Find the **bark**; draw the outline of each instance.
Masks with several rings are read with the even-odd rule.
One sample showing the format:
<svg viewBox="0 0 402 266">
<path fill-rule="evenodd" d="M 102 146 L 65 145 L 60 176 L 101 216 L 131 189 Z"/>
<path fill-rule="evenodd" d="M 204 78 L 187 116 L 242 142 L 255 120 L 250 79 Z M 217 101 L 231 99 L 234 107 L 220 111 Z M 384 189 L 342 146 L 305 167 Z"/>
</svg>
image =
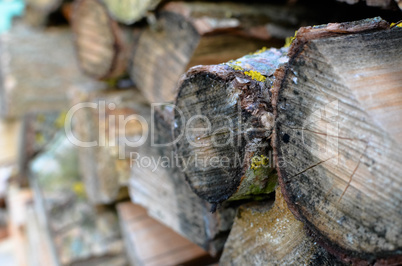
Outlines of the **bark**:
<svg viewBox="0 0 402 266">
<path fill-rule="evenodd" d="M 208 265 L 215 260 L 205 251 L 201 248 L 149 216 L 144 208 L 129 202 L 124 202 L 117 205 L 122 232 L 126 243 L 126 251 L 130 258 L 131 265 L 145 265 L 149 266 L 154 265 Z"/>
<path fill-rule="evenodd" d="M 402 201 L 401 186 L 402 155 L 401 151 L 402 137 L 401 119 L 402 115 L 402 52 L 402 29 L 397 27 L 390 28 L 388 23 L 378 18 L 350 23 L 338 23 L 300 29 L 289 51 L 289 62 L 275 73 L 276 81 L 272 89 L 276 123 L 273 143 L 281 188 L 290 209 L 316 235 L 316 239 L 329 251 L 349 263 L 378 264 L 401 262 L 401 230 L 402 216 L 400 209 Z"/>
<path fill-rule="evenodd" d="M 268 50 L 261 50 L 255 53 L 221 65 L 203 66 L 197 66 L 190 69 L 182 79 L 179 85 L 179 91 L 176 102 L 174 137 L 176 141 L 176 153 L 183 158 L 189 158 L 189 164 L 183 171 L 190 186 L 197 195 L 215 206 L 226 200 L 233 200 L 268 197 L 275 187 L 276 183 L 276 175 L 272 158 L 272 150 L 269 144 L 273 125 L 273 111 L 270 101 L 270 94 L 269 89 L 273 81 L 273 73 L 280 64 L 287 61 L 286 48 L 280 50 L 272 48 Z"/>
<path fill-rule="evenodd" d="M 301 23 L 302 19 L 309 11 L 302 7 L 294 8 L 278 5 L 255 4 L 188 2 L 171 2 L 164 6 L 156 16 L 155 23 L 143 32 L 140 37 L 132 61 L 130 76 L 134 82 L 150 102 L 172 102 L 176 96 L 177 83 L 181 75 L 190 67 L 201 64 L 216 64 L 240 57 L 264 46 L 281 46 L 284 39 L 288 36 L 292 36 Z"/>
<path fill-rule="evenodd" d="M 302 223 L 295 218 L 288 208 L 279 187 L 276 190 L 276 195 L 275 202 L 271 201 L 254 202 L 243 205 L 238 209 L 235 221 L 228 239 L 225 245 L 224 251 L 220 260 L 220 265 L 249 265 L 253 264 L 276 265 L 341 265 L 343 264 L 314 241 L 308 234 Z"/>
<path fill-rule="evenodd" d="M 135 41 L 136 31 L 132 29 L 125 28 L 112 19 L 105 5 L 99 0 L 81 0 L 76 2 L 73 11 L 73 26 L 75 46 L 77 51 L 77 55 L 79 64 L 84 73 L 94 78 L 103 79 L 117 78 L 123 76 L 126 72 L 129 57 Z"/>
<path fill-rule="evenodd" d="M 218 254 L 222 249 L 232 224 L 235 210 L 233 207 L 225 207 L 213 214 L 209 212 L 211 205 L 195 195 L 185 181 L 182 171 L 187 161 L 187 158 L 176 157 L 172 144 L 164 146 L 155 146 L 155 144 L 167 144 L 172 142 L 172 134 L 171 136 L 173 116 L 171 107 L 165 106 L 164 110 L 155 111 L 151 134 L 154 134 L 154 144 L 148 143 L 135 149 L 130 159 L 132 168 L 130 184 L 130 193 L 132 201 L 143 206 L 147 209 L 150 216 L 155 218 L 181 235 L 200 246 L 214 256 Z"/>
</svg>

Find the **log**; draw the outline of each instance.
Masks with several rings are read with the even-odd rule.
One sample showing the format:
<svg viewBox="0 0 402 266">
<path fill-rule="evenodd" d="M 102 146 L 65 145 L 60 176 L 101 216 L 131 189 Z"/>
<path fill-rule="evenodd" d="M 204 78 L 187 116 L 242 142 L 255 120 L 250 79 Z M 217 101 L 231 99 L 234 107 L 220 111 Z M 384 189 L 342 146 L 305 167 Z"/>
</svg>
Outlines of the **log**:
<svg viewBox="0 0 402 266">
<path fill-rule="evenodd" d="M 117 21 L 128 25 L 133 24 L 147 16 L 148 12 L 154 10 L 162 0 L 118 0 L 120 1 L 112 0 L 103 0 L 103 1 L 107 7 L 113 18 Z"/>
<path fill-rule="evenodd" d="M 76 148 L 69 140 L 62 130 L 49 144 L 44 152 L 34 158 L 30 166 L 31 173 L 30 180 L 33 191 L 35 208 L 40 225 L 44 227 L 46 231 L 45 237 L 48 237 L 56 265 L 100 265 L 100 261 L 106 265 L 127 265 L 127 260 L 124 251 L 124 245 L 121 238 L 117 216 L 114 210 L 109 207 L 96 207 L 90 204 L 85 194 L 84 186 L 80 178 L 77 167 L 78 157 Z"/>
<path fill-rule="evenodd" d="M 359 264 L 401 263 L 402 238 L 402 215 L 400 208 L 402 201 L 402 184 L 401 180 L 402 160 L 401 146 L 402 142 L 402 64 L 402 29 L 398 27 L 390 28 L 389 23 L 378 18 L 348 23 L 337 23 L 314 27 L 300 28 L 289 50 L 289 62 L 275 73 L 276 80 L 272 89 L 272 99 L 276 123 L 273 141 L 280 186 L 291 211 L 315 234 L 318 242 L 331 252 L 348 263 Z"/>
<path fill-rule="evenodd" d="M 282 46 L 284 39 L 288 36 L 292 36 L 301 23 L 302 19 L 309 11 L 302 7 L 294 8 L 278 5 L 226 3 L 184 2 L 171 2 L 164 6 L 157 15 L 155 24 L 144 31 L 139 38 L 132 61 L 130 76 L 136 85 L 150 102 L 173 102 L 176 96 L 176 89 L 179 78 L 190 67 L 201 64 L 215 64 L 225 62 L 256 50 L 264 46 Z"/>
<path fill-rule="evenodd" d="M 220 265 L 253 265 L 257 264 L 272 265 L 315 265 L 319 266 L 324 265 L 344 265 L 319 245 L 308 235 L 308 231 L 304 228 L 303 223 L 297 220 L 289 210 L 278 186 L 276 190 L 275 201 L 268 201 L 252 202 L 239 207 L 231 232 L 225 245 L 224 251 L 220 260 Z"/>
<path fill-rule="evenodd" d="M 134 138 L 141 133 L 141 125 L 134 120 L 125 124 L 119 119 L 127 119 L 132 115 L 146 115 L 149 111 L 149 107 L 139 92 L 133 89 L 128 90 L 117 90 L 104 92 L 100 91 L 87 93 L 81 91 L 76 93 L 73 101 L 95 104 L 97 108 L 82 108 L 71 114 L 74 121 L 73 131 L 76 138 L 80 141 L 86 143 L 97 141 L 96 145 L 89 147 L 82 145 L 79 149 L 79 166 L 80 172 L 83 178 L 88 198 L 92 204 L 109 204 L 129 197 L 127 187 L 130 175 L 130 166 L 129 157 L 124 154 L 124 147 L 125 143 L 121 141 L 122 136 L 127 139 Z"/>
<path fill-rule="evenodd" d="M 126 247 L 126 252 L 129 256 L 131 265 L 145 265 L 149 266 L 154 265 L 208 265 L 217 260 L 211 257 L 208 253 L 198 246 L 152 218 L 147 214 L 145 209 L 130 202 L 118 203 L 117 207 L 122 231 Z"/>
<path fill-rule="evenodd" d="M 73 15 L 72 26 L 74 34 L 74 39 L 78 60 L 80 67 L 85 74 L 97 79 L 104 79 L 117 78 L 123 76 L 126 72 L 127 65 L 133 45 L 133 41 L 135 35 L 134 31 L 123 27 L 113 20 L 104 4 L 99 0 L 81 0 L 76 2 L 73 8 Z"/>
<path fill-rule="evenodd" d="M 276 174 L 273 161 L 272 150 L 269 144 L 273 125 L 273 111 L 270 101 L 270 94 L 269 89 L 273 80 L 273 73 L 280 64 L 287 61 L 287 48 L 279 49 L 272 48 L 268 50 L 264 49 L 225 64 L 206 66 L 197 66 L 190 69 L 180 81 L 176 103 L 174 137 L 176 141 L 176 151 L 180 158 L 190 158 L 188 167 L 183 172 L 191 188 L 198 196 L 216 206 L 226 200 L 234 200 L 269 197 L 276 185 Z"/>
<path fill-rule="evenodd" d="M 16 118 L 21 118 L 26 113 L 36 111 L 36 112 L 45 111 L 64 110 L 69 108 L 68 88 L 76 84 L 83 84 L 92 82 L 83 76 L 77 68 L 74 53 L 73 47 L 71 43 L 71 31 L 67 28 L 52 28 L 45 31 L 38 31 L 21 24 L 17 24 L 8 33 L 0 35 L 0 46 L 1 50 L 0 61 L 0 117 L 9 119 Z"/>
<path fill-rule="evenodd" d="M 133 202 L 146 208 L 150 216 L 201 247 L 213 256 L 217 255 L 222 249 L 232 224 L 235 212 L 235 207 L 225 205 L 215 213 L 210 213 L 211 205 L 195 195 L 185 181 L 182 171 L 187 159 L 177 157 L 174 152 L 174 147 L 171 143 L 172 141 L 173 111 L 171 106 L 165 106 L 164 110 L 155 108 L 153 120 L 151 124 L 151 134 L 154 134 L 153 144 L 149 141 L 131 153 L 130 159 L 131 163 L 130 195 Z"/>
</svg>

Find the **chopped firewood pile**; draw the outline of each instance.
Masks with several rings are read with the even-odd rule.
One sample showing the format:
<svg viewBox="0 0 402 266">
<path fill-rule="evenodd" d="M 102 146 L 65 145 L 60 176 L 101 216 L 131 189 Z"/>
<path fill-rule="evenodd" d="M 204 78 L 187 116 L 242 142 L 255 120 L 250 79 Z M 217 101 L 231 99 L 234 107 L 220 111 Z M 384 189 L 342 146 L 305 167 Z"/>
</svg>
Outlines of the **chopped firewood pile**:
<svg viewBox="0 0 402 266">
<path fill-rule="evenodd" d="M 0 239 L 13 238 L 19 246 L 16 252 L 16 265 L 356 265 L 402 265 L 402 2 L 397 0 L 330 0 L 223 1 L 101 0 L 26 0 L 24 15 L 13 19 L 11 28 L 0 35 L 0 147 L 4 152 L 0 159 Z M 1 12 L 13 9 L 11 2 Z"/>
</svg>

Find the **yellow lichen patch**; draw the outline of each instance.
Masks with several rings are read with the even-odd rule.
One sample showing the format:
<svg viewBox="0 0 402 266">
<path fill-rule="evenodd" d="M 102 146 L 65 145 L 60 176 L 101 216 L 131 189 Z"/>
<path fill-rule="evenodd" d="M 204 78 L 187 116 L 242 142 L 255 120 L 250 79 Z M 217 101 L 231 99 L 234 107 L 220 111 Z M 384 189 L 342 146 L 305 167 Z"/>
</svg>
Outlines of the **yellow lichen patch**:
<svg viewBox="0 0 402 266">
<path fill-rule="evenodd" d="M 57 128 L 62 128 L 64 126 L 66 115 L 68 113 L 64 112 L 61 112 L 58 117 L 55 121 L 54 123 Z"/>
<path fill-rule="evenodd" d="M 260 73 L 257 71 L 251 70 L 249 71 L 245 71 L 244 74 L 251 77 L 252 79 L 263 82 L 266 80 L 266 77 L 264 76 Z"/>
<path fill-rule="evenodd" d="M 84 197 L 85 195 L 85 188 L 83 183 L 81 182 L 76 182 L 74 183 L 72 188 L 76 195 L 80 197 Z"/>
<path fill-rule="evenodd" d="M 240 66 L 236 65 L 228 65 L 231 67 L 235 70 L 240 70 L 240 71 L 244 69 Z"/>
<path fill-rule="evenodd" d="M 241 71 L 244 69 L 240 66 L 241 62 L 240 61 L 236 61 L 231 60 L 227 63 L 224 63 L 229 66 L 235 70 L 237 70 Z"/>
<path fill-rule="evenodd" d="M 255 170 L 263 166 L 267 166 L 269 162 L 269 158 L 263 155 L 259 155 L 261 156 L 254 156 L 251 160 L 251 169 Z"/>
<path fill-rule="evenodd" d="M 397 27 L 401 28 L 402 26 L 402 22 L 397 22 L 399 23 L 391 23 L 390 26 L 391 28 L 396 27 Z"/>
<path fill-rule="evenodd" d="M 295 35 L 292 37 L 288 37 L 286 38 L 284 47 L 289 47 L 295 39 L 297 34 L 297 31 L 295 31 Z"/>
<path fill-rule="evenodd" d="M 38 114 L 40 115 L 36 115 L 38 116 L 36 117 L 38 122 L 41 123 L 43 123 L 45 120 L 46 119 L 44 115 L 42 114 Z"/>
<path fill-rule="evenodd" d="M 253 55 L 257 55 L 262 53 L 266 51 L 267 49 L 267 47 L 264 47 L 259 50 L 251 54 Z"/>
<path fill-rule="evenodd" d="M 39 144 L 41 144 L 45 142 L 45 138 L 44 138 L 43 134 L 39 133 L 36 133 L 35 138 L 35 142 Z"/>
</svg>

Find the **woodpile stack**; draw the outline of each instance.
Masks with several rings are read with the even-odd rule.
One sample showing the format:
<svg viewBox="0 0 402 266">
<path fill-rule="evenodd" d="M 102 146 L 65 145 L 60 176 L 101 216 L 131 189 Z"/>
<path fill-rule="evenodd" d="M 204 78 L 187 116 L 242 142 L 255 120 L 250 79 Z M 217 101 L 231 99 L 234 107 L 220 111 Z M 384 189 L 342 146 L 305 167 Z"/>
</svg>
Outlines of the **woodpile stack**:
<svg viewBox="0 0 402 266">
<path fill-rule="evenodd" d="M 20 150 L 18 187 L 30 186 L 33 192 L 32 201 L 24 201 L 24 213 L 33 217 L 24 221 L 29 258 L 38 265 L 203 265 L 216 263 L 226 265 L 402 265 L 402 151 L 402 24 L 398 1 L 331 1 L 329 9 L 318 1 L 230 2 L 106 0 L 44 1 L 30 0 L 28 5 L 38 24 L 44 25 L 51 15 L 61 11 L 70 21 L 70 29 L 62 27 L 33 30 L 20 26 L 1 38 L 0 100 L 2 117 L 23 118 Z M 30 45 L 18 49 L 11 45 L 31 38 Z M 25 68 L 26 57 L 33 65 Z M 45 255 L 37 255 L 39 247 Z"/>
</svg>

